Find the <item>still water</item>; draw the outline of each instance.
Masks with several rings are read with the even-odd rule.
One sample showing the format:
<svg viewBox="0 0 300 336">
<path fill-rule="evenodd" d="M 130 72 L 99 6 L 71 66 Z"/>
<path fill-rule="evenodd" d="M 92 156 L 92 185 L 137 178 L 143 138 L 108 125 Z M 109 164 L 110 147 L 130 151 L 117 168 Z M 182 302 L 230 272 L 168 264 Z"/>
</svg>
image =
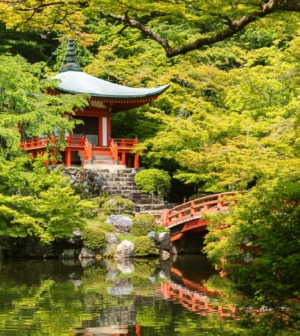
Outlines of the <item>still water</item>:
<svg viewBox="0 0 300 336">
<path fill-rule="evenodd" d="M 204 286 L 209 278 L 217 275 L 204 256 L 197 255 L 179 256 L 173 260 L 162 262 L 156 259 L 143 259 L 112 261 L 52 261 L 3 261 L 0 265 L 0 335 L 11 336 L 17 335 L 94 336 L 126 335 L 130 336 L 209 335 L 231 335 L 231 331 L 236 330 L 233 305 L 223 302 L 222 295 Z"/>
</svg>

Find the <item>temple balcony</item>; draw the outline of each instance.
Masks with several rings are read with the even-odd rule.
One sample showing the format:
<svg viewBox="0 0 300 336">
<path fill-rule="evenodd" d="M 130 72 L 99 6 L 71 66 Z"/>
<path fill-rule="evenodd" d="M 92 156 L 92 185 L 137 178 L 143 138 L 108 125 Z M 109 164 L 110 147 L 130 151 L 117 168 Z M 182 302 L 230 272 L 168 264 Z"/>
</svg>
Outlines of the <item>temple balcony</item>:
<svg viewBox="0 0 300 336">
<path fill-rule="evenodd" d="M 115 165 L 121 165 L 130 168 L 139 168 L 139 155 L 131 152 L 138 143 L 138 139 L 108 138 L 108 146 L 102 146 L 92 145 L 85 135 L 69 135 L 66 139 L 66 146 L 64 150 L 60 151 L 61 157 L 60 163 L 64 163 L 68 167 L 75 165 L 84 167 L 101 167 Z M 49 137 L 38 137 L 21 141 L 20 148 L 35 157 L 44 153 L 47 151 L 54 153 L 58 140 L 56 136 Z"/>
</svg>

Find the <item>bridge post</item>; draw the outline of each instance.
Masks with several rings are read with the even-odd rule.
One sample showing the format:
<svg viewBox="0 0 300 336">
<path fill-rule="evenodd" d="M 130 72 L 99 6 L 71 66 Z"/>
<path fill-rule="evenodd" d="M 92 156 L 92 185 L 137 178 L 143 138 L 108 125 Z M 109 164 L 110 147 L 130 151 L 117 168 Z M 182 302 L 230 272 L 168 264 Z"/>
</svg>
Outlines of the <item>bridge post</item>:
<svg viewBox="0 0 300 336">
<path fill-rule="evenodd" d="M 167 201 L 164 201 L 164 205 L 162 217 L 162 224 L 164 227 L 168 225 L 167 221 L 167 217 L 169 213 L 169 206 Z"/>
</svg>

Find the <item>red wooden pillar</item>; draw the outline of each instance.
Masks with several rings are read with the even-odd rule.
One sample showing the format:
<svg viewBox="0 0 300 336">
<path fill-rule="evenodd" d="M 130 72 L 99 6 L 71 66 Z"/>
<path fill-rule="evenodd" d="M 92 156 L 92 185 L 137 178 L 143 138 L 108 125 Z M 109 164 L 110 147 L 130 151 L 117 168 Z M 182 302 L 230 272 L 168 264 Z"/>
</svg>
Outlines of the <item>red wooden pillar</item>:
<svg viewBox="0 0 300 336">
<path fill-rule="evenodd" d="M 141 334 L 141 329 L 140 325 L 136 324 L 136 336 L 140 336 Z"/>
<path fill-rule="evenodd" d="M 70 167 L 71 165 L 71 151 L 68 147 L 66 150 L 66 167 Z"/>
<path fill-rule="evenodd" d="M 121 157 L 122 165 L 126 165 L 126 154 L 124 150 L 123 150 L 121 154 Z"/>
<path fill-rule="evenodd" d="M 139 155 L 138 154 L 134 154 L 134 168 L 136 168 L 134 169 L 139 168 Z"/>
<path fill-rule="evenodd" d="M 127 155 L 126 165 L 128 168 L 132 168 L 131 161 L 131 159 L 132 157 L 130 153 Z"/>
</svg>

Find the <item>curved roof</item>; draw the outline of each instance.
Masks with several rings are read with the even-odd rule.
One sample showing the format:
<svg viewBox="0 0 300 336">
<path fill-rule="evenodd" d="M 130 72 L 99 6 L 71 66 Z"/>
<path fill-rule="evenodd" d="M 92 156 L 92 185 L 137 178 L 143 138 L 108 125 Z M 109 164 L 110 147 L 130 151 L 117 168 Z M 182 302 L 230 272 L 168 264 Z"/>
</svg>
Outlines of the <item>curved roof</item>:
<svg viewBox="0 0 300 336">
<path fill-rule="evenodd" d="M 51 79 L 59 80 L 59 84 L 57 88 L 60 92 L 61 91 L 74 94 L 88 94 L 92 97 L 107 98 L 142 98 L 146 97 L 157 96 L 164 92 L 170 85 L 158 86 L 154 88 L 133 88 L 120 85 L 108 82 L 80 71 L 65 71 L 58 74 Z"/>
</svg>

